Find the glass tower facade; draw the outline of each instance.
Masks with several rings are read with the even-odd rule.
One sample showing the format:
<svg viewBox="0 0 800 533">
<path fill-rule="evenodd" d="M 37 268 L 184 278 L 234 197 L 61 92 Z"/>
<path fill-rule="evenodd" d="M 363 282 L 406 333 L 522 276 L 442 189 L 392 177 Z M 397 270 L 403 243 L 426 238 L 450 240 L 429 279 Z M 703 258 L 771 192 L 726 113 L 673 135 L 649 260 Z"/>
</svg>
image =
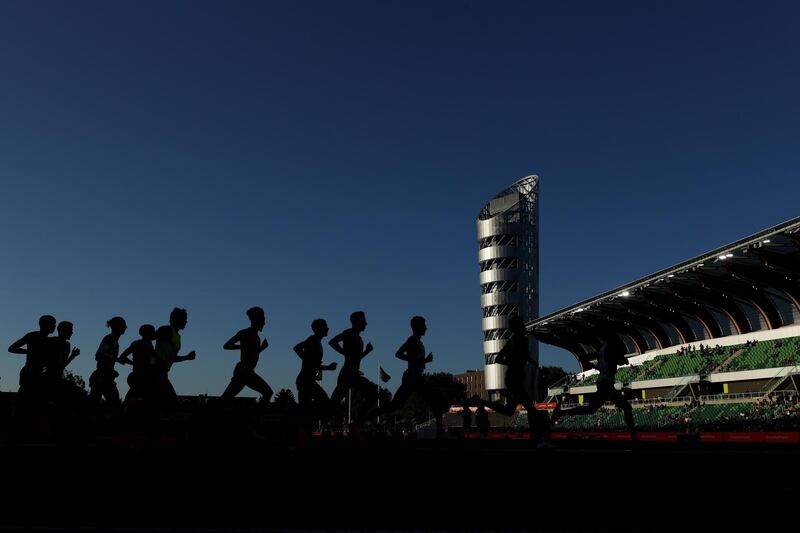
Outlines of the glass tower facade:
<svg viewBox="0 0 800 533">
<path fill-rule="evenodd" d="M 510 337 L 509 320 L 512 315 L 519 315 L 526 323 L 538 318 L 538 278 L 539 256 L 538 221 L 539 176 L 533 175 L 521 179 L 495 196 L 482 208 L 477 217 L 483 338 L 486 390 L 491 398 L 496 398 L 504 388 L 505 366 L 494 363 L 495 357 Z M 537 344 L 532 341 L 533 356 L 538 360 Z"/>
</svg>

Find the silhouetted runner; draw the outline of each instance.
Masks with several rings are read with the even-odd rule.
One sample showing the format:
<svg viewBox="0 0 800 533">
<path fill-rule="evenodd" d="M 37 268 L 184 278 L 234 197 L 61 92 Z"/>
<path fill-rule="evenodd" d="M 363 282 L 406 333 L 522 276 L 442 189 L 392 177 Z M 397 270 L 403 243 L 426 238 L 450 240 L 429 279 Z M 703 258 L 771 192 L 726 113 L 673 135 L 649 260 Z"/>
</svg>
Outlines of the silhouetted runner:
<svg viewBox="0 0 800 533">
<path fill-rule="evenodd" d="M 126 397 L 126 403 L 133 403 L 145 400 L 152 400 L 153 396 L 156 376 L 156 354 L 153 342 L 156 337 L 156 331 L 154 326 L 146 323 L 139 328 L 140 339 L 135 340 L 121 354 L 119 360 L 120 364 L 132 364 L 132 370 L 127 379 L 129 391 Z"/>
<path fill-rule="evenodd" d="M 427 326 L 424 318 L 420 316 L 414 316 L 410 322 L 412 334 L 396 352 L 396 357 L 407 362 L 409 366 L 402 376 L 402 383 L 389 404 L 372 410 L 368 416 L 370 418 L 384 412 L 390 412 L 398 409 L 404 405 L 414 391 L 418 392 L 434 413 L 436 423 L 437 437 L 443 437 L 442 415 L 444 411 L 441 398 L 424 378 L 423 374 L 426 364 L 433 360 L 433 353 L 425 354 L 425 347 L 421 340 L 427 331 Z"/>
<path fill-rule="evenodd" d="M 587 363 L 600 372 L 596 385 L 597 391 L 591 398 L 588 405 L 563 410 L 557 405 L 552 414 L 551 422 L 555 423 L 559 418 L 566 416 L 588 414 L 594 414 L 601 408 L 606 401 L 612 401 L 624 414 L 625 421 L 633 441 L 637 441 L 637 435 L 635 429 L 632 407 L 619 391 L 614 386 L 616 373 L 618 365 L 628 365 L 625 355 L 627 350 L 624 344 L 614 335 L 607 338 L 601 339 L 602 343 L 600 348 L 596 354 L 597 364 Z"/>
<path fill-rule="evenodd" d="M 26 355 L 26 361 L 20 372 L 19 385 L 20 394 L 27 395 L 38 393 L 41 386 L 47 358 L 49 337 L 56 329 L 56 318 L 50 315 L 42 315 L 39 320 L 39 330 L 28 333 L 11 345 L 8 349 L 9 353 Z"/>
<path fill-rule="evenodd" d="M 222 395 L 222 400 L 227 403 L 231 400 L 246 386 L 261 394 L 263 402 L 268 403 L 273 394 L 273 390 L 261 377 L 256 374 L 255 370 L 261 352 L 267 349 L 269 345 L 266 337 L 262 342 L 259 335 L 266 323 L 265 313 L 261 307 L 249 308 L 246 313 L 251 323 L 250 327 L 239 331 L 222 347 L 227 350 L 241 350 L 241 360 L 236 365 L 230 382 Z"/>
<path fill-rule="evenodd" d="M 66 386 L 64 379 L 64 372 L 66 367 L 80 354 L 80 350 L 71 346 L 70 340 L 74 332 L 73 323 L 66 321 L 61 321 L 57 327 L 57 336 L 48 338 L 48 347 L 45 365 L 44 383 L 46 388 L 46 395 L 51 399 L 58 399 L 63 396 Z"/>
<path fill-rule="evenodd" d="M 328 365 L 322 365 L 323 354 L 322 339 L 328 335 L 329 329 L 325 319 L 315 319 L 311 325 L 313 334 L 295 346 L 294 351 L 302 360 L 301 369 L 296 380 L 299 406 L 304 414 L 308 414 L 312 404 L 320 411 L 326 411 L 329 407 L 329 397 L 317 381 L 317 375 L 322 371 L 331 371 L 337 369 L 337 365 L 334 361 Z"/>
<path fill-rule="evenodd" d="M 506 402 L 484 402 L 486 406 L 506 416 L 513 416 L 518 405 L 522 404 L 527 411 L 531 437 L 542 442 L 547 436 L 549 427 L 547 414 L 536 410 L 533 397 L 525 385 L 526 367 L 531 364 L 534 383 L 536 383 L 538 368 L 538 362 L 533 359 L 524 322 L 521 317 L 514 316 L 509 319 L 509 327 L 512 332 L 512 336 L 497 355 L 495 362 L 499 364 L 507 365 L 505 376 L 506 396 Z"/>
<path fill-rule="evenodd" d="M 61 321 L 57 327 L 57 336 L 49 339 L 51 343 L 46 363 L 46 375 L 55 379 L 61 379 L 67 366 L 80 354 L 80 350 L 71 346 L 70 340 L 74 332 L 74 327 L 72 323 L 68 321 Z"/>
<path fill-rule="evenodd" d="M 368 396 L 372 392 L 374 385 L 361 374 L 360 369 L 361 360 L 374 350 L 371 343 L 367 343 L 366 348 L 360 335 L 366 329 L 367 323 L 364 311 L 356 311 L 350 315 L 351 327 L 334 336 L 329 342 L 329 346 L 344 356 L 344 363 L 338 377 L 336 386 L 331 396 L 331 404 L 334 409 L 339 406 L 342 400 L 347 394 L 349 389 L 354 389 Z"/>
<path fill-rule="evenodd" d="M 161 407 L 172 405 L 177 401 L 177 395 L 173 386 L 170 381 L 168 376 L 173 363 L 196 359 L 196 352 L 192 351 L 183 356 L 179 355 L 181 347 L 181 337 L 179 332 L 185 328 L 188 322 L 188 315 L 187 310 L 175 307 L 172 311 L 169 318 L 169 325 L 159 327 L 156 334 L 155 354 L 156 352 L 154 385 L 156 398 Z"/>
<path fill-rule="evenodd" d="M 119 374 L 114 368 L 119 356 L 119 340 L 128 327 L 123 317 L 115 316 L 107 322 L 107 326 L 111 329 L 110 333 L 103 338 L 97 351 L 95 357 L 97 363 L 96 369 L 91 375 L 89 379 L 90 392 L 89 396 L 92 401 L 99 403 L 103 397 L 115 411 L 120 405 L 120 398 L 115 379 Z"/>
</svg>

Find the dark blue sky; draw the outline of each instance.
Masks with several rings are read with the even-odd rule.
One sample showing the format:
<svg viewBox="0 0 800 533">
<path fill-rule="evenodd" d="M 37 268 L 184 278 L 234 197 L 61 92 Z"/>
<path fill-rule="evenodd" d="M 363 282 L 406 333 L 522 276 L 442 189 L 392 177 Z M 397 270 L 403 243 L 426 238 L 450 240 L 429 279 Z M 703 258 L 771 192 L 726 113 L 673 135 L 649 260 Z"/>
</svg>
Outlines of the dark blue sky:
<svg viewBox="0 0 800 533">
<path fill-rule="evenodd" d="M 371 376 L 381 362 L 397 382 L 403 367 L 392 355 L 409 333 L 408 318 L 417 313 L 429 318 L 428 348 L 436 354 L 431 370 L 457 372 L 482 366 L 475 216 L 486 200 L 521 176 L 541 175 L 541 314 L 545 314 L 799 214 L 798 86 L 800 81 L 800 6 L 793 2 L 276 2 L 35 2 L 0 2 L 0 244 L 0 339 L 7 345 L 35 327 L 39 315 L 46 312 L 76 323 L 75 344 L 84 350 L 73 369 L 87 377 L 107 319 L 121 313 L 132 327 L 121 343 L 131 343 L 141 322 L 164 323 L 175 304 L 190 310 L 184 345 L 199 352 L 198 360 L 175 367 L 174 383 L 181 393 L 222 392 L 238 355 L 221 350 L 222 343 L 248 322 L 243 311 L 256 303 L 267 309 L 270 346 L 258 368 L 275 389 L 292 386 L 300 364 L 290 347 L 308 335 L 312 318 L 327 318 L 333 334 L 346 327 L 350 311 L 365 309 L 370 323 L 365 336 L 377 349 L 364 363 Z M 0 356 L 0 389 L 16 391 L 20 356 Z M 577 368 L 567 352 L 543 346 L 543 362 Z M 325 360 L 342 360 L 328 349 Z"/>
</svg>

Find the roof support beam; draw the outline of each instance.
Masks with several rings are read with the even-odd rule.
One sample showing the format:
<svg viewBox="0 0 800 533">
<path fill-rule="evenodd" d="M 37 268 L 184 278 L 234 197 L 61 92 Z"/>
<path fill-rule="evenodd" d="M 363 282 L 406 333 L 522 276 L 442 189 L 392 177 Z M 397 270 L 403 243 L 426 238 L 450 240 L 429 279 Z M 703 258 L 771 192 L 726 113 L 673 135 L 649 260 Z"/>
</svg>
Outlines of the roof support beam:
<svg viewBox="0 0 800 533">
<path fill-rule="evenodd" d="M 685 296 L 675 290 L 668 284 L 664 289 L 665 293 L 658 290 L 644 290 L 645 293 L 652 292 L 659 300 L 673 306 L 684 314 L 690 316 L 699 322 L 705 330 L 708 338 L 716 338 L 723 337 L 722 328 L 718 321 L 708 309 L 700 303 L 693 299 Z"/>
<path fill-rule="evenodd" d="M 690 286 L 685 284 L 671 283 L 671 288 L 677 293 L 707 306 L 716 307 L 731 320 L 736 330 L 737 334 L 749 333 L 752 329 L 742 309 L 727 294 L 714 291 L 707 287 L 699 286 Z"/>
<path fill-rule="evenodd" d="M 588 319 L 582 315 L 565 319 L 564 324 L 571 329 L 576 332 L 577 339 L 594 346 L 598 350 L 606 338 L 615 336 L 619 338 L 620 334 L 627 335 L 627 327 L 622 324 L 603 322 Z M 640 333 L 633 328 L 632 328 L 646 350 L 646 343 Z"/>
<path fill-rule="evenodd" d="M 666 331 L 660 323 L 645 316 L 634 313 L 627 309 L 604 306 L 601 312 L 606 316 L 615 320 L 629 323 L 634 326 L 647 331 L 655 338 L 659 348 L 671 347 L 672 343 Z"/>
<path fill-rule="evenodd" d="M 800 314 L 800 285 L 790 279 L 785 275 L 774 270 L 755 267 L 748 267 L 743 265 L 733 264 L 729 267 L 733 274 L 743 279 L 752 284 L 760 285 L 765 288 L 771 288 L 784 294 Z"/>
<path fill-rule="evenodd" d="M 705 286 L 720 291 L 732 294 L 753 306 L 764 319 L 768 329 L 774 329 L 784 325 L 783 320 L 774 304 L 762 291 L 755 289 L 750 285 L 734 278 L 732 276 L 724 280 L 716 277 L 701 273 L 695 274 Z"/>
<path fill-rule="evenodd" d="M 794 256 L 761 249 L 755 252 L 762 264 L 771 270 L 775 271 L 779 271 L 784 274 L 796 276 L 800 270 L 800 265 Z"/>
<path fill-rule="evenodd" d="M 625 321 L 615 320 L 604 313 L 600 314 L 589 312 L 585 316 L 581 315 L 587 323 L 613 331 L 618 331 L 628 336 L 636 347 L 638 353 L 642 354 L 648 349 L 646 340 L 637 328 Z"/>
<path fill-rule="evenodd" d="M 529 333 L 535 337 L 538 341 L 542 342 L 562 348 L 572 353 L 578 361 L 581 366 L 581 370 L 585 371 L 590 369 L 587 359 L 588 352 L 577 342 L 573 340 L 551 332 L 539 331 L 530 331 Z"/>
<path fill-rule="evenodd" d="M 627 302 L 627 305 L 633 310 L 649 316 L 669 325 L 676 331 L 682 344 L 696 340 L 694 333 L 689 325 L 680 314 L 668 309 L 664 309 L 649 301 L 641 300 Z"/>
</svg>

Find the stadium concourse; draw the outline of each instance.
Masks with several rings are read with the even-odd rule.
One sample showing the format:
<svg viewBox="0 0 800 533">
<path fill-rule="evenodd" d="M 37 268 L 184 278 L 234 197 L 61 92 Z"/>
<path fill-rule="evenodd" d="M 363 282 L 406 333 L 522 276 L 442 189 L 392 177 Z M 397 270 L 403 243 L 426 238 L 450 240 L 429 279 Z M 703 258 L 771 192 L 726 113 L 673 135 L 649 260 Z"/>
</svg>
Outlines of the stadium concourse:
<svg viewBox="0 0 800 533">
<path fill-rule="evenodd" d="M 702 442 L 732 442 L 800 443 L 800 417 L 800 218 L 796 218 L 528 323 L 527 330 L 539 340 L 569 350 L 579 361 L 582 371 L 549 386 L 543 408 L 568 407 L 588 403 L 596 392 L 597 370 L 592 369 L 594 354 L 609 334 L 625 343 L 628 364 L 618 368 L 615 385 L 634 407 L 634 418 L 642 440 L 674 441 L 691 436 Z M 594 414 L 560 418 L 553 429 L 554 439 L 577 438 L 626 439 L 622 414 L 608 404 Z M 524 412 L 513 422 L 524 426 Z"/>
</svg>

